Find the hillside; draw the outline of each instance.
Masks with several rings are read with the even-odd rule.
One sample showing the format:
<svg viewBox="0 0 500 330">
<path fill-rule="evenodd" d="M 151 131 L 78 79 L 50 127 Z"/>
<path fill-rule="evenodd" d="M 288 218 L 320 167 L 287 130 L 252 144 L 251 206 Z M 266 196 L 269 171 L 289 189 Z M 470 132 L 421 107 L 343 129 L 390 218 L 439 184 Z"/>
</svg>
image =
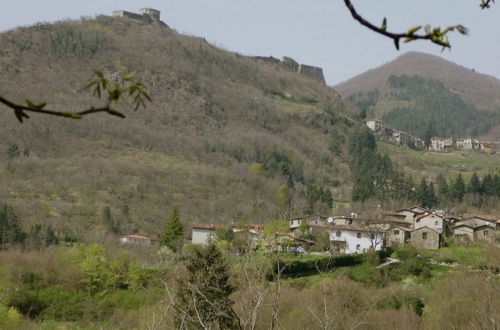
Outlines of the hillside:
<svg viewBox="0 0 500 330">
<path fill-rule="evenodd" d="M 500 81 L 490 76 L 481 75 L 435 56 L 419 53 L 409 53 L 381 67 L 367 72 L 336 87 L 347 101 L 357 106 L 363 114 L 371 118 L 379 118 L 385 120 L 392 128 L 407 131 L 422 138 L 428 135 L 445 137 L 450 136 L 458 137 L 469 136 L 479 137 L 486 141 L 496 141 L 500 123 Z"/>
<path fill-rule="evenodd" d="M 288 185 L 291 204 L 290 214 L 301 214 L 307 210 L 305 190 L 315 188 L 338 197 L 348 195 L 350 182 L 344 149 L 348 136 L 360 123 L 332 89 L 296 74 L 280 70 L 276 66 L 215 48 L 202 39 L 180 35 L 167 27 L 128 19 L 101 16 L 94 19 L 43 24 L 12 30 L 0 35 L 0 94 L 19 103 L 27 98 L 48 102 L 51 108 L 77 110 L 96 104 L 96 99 L 82 88 L 88 83 L 93 69 L 103 70 L 110 77 L 123 69 L 133 72 L 147 84 L 154 102 L 145 109 L 134 113 L 126 103 L 122 105 L 128 118 L 124 120 L 98 115 L 77 121 L 33 115 L 25 124 L 19 124 L 10 110 L 0 105 L 0 200 L 13 206 L 27 231 L 35 223 L 51 224 L 61 232 L 77 235 L 90 235 L 97 240 L 102 230 L 102 211 L 108 206 L 122 233 L 139 232 L 157 237 L 170 211 L 178 205 L 184 223 L 198 222 L 228 224 L 238 221 L 263 222 L 278 216 L 277 190 L 282 185 Z M 329 210 L 328 205 L 314 200 L 312 211 Z"/>
<path fill-rule="evenodd" d="M 468 102 L 472 103 L 480 110 L 494 110 L 500 107 L 500 80 L 488 75 L 478 73 L 471 69 L 466 68 L 436 56 L 417 52 L 409 52 L 394 60 L 377 68 L 370 70 L 334 87 L 344 97 L 360 92 L 368 92 L 377 87 L 382 94 L 388 92 L 390 88 L 386 83 L 391 75 L 417 75 L 427 79 L 432 79 L 442 82 L 445 87 L 457 94 Z"/>
</svg>

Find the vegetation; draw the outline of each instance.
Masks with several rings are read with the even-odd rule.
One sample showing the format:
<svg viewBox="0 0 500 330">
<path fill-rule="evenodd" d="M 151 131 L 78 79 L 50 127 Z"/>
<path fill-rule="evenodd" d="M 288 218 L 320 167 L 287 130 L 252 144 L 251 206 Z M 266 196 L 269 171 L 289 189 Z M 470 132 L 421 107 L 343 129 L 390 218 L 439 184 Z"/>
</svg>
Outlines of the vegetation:
<svg viewBox="0 0 500 330">
<path fill-rule="evenodd" d="M 389 76 L 387 83 L 392 91 L 387 95 L 383 95 L 376 89 L 370 92 L 354 94 L 349 97 L 349 101 L 359 106 L 361 110 L 370 116 L 374 116 L 376 107 L 385 107 L 381 116 L 392 128 L 405 131 L 424 139 L 430 136 L 451 137 L 460 137 L 485 135 L 493 127 L 500 123 L 500 116 L 497 111 L 487 112 L 481 112 L 473 105 L 465 101 L 461 95 L 446 88 L 442 82 L 417 76 L 402 75 L 398 76 Z"/>
</svg>

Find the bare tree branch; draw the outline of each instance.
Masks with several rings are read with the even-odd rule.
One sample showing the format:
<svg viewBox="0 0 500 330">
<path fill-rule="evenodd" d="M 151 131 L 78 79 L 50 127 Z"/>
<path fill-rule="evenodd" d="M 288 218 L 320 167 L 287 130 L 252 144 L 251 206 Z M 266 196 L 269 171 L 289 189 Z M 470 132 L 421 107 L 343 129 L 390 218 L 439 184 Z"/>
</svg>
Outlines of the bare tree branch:
<svg viewBox="0 0 500 330">
<path fill-rule="evenodd" d="M 0 103 L 13 110 L 17 119 L 22 123 L 24 119 L 29 119 L 30 117 L 27 112 L 35 113 L 54 116 L 75 119 L 80 119 L 84 116 L 99 113 L 105 113 L 122 118 L 126 118 L 124 114 L 111 107 L 120 100 L 126 97 L 132 97 L 135 110 L 141 107 L 146 107 L 145 100 L 152 102 L 146 91 L 146 86 L 135 77 L 126 73 L 122 73 L 117 82 L 111 84 L 101 71 L 94 70 L 97 79 L 88 84 L 87 88 L 93 87 L 93 95 L 100 99 L 103 95 L 101 94 L 106 94 L 106 100 L 103 106 L 97 107 L 92 107 L 76 112 L 68 112 L 49 109 L 46 109 L 46 103 L 35 103 L 28 99 L 25 100 L 26 104 L 19 104 L 9 100 L 0 95 Z"/>
<path fill-rule="evenodd" d="M 344 0 L 345 5 L 349 10 L 354 19 L 364 26 L 375 32 L 390 38 L 394 41 L 395 46 L 399 51 L 401 38 L 405 42 L 409 42 L 417 40 L 428 40 L 435 44 L 443 47 L 443 49 L 448 48 L 452 48 L 447 38 L 447 34 L 455 30 L 464 35 L 468 34 L 468 29 L 462 25 L 450 26 L 446 28 L 436 27 L 432 28 L 428 25 L 424 26 L 416 26 L 410 29 L 406 32 L 401 33 L 389 32 L 387 29 L 387 20 L 385 17 L 380 27 L 375 25 L 361 16 L 354 7 L 351 0 Z M 490 4 L 495 2 L 493 0 L 481 0 L 480 7 L 483 9 L 490 8 Z M 422 29 L 423 27 L 425 33 L 421 34 L 416 33 Z"/>
</svg>

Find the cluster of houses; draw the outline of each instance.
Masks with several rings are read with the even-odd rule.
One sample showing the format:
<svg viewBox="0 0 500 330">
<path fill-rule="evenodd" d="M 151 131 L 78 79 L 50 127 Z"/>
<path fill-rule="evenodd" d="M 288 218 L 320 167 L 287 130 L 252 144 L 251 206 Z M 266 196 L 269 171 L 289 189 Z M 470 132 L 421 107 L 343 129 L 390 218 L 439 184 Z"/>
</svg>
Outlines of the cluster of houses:
<svg viewBox="0 0 500 330">
<path fill-rule="evenodd" d="M 479 142 L 479 140 L 471 138 L 450 138 L 432 137 L 428 149 L 429 151 L 444 152 L 452 150 L 476 150 L 488 153 L 494 153 L 494 143 Z M 404 146 L 411 144 L 418 148 L 423 148 L 425 144 L 423 140 L 406 132 L 392 129 L 384 121 L 377 119 L 367 120 L 367 125 L 369 129 L 379 136 L 382 140 L 399 145 Z"/>
<path fill-rule="evenodd" d="M 305 227 L 311 233 L 317 236 L 322 233 L 327 233 L 330 241 L 330 252 L 337 254 L 345 254 L 362 253 L 370 249 L 379 250 L 385 247 L 401 247 L 409 244 L 418 248 L 429 249 L 438 249 L 443 246 L 445 239 L 452 240 L 458 243 L 468 243 L 481 241 L 492 242 L 496 239 L 497 231 L 500 227 L 500 219 L 489 219 L 477 216 L 459 217 L 448 216 L 444 211 L 433 211 L 419 207 L 412 207 L 395 211 L 379 210 L 370 216 L 361 217 L 354 213 L 348 216 L 325 217 L 320 215 L 310 215 L 289 219 L 289 233 L 279 233 L 280 237 L 286 236 L 291 243 L 301 249 L 316 242 L 302 238 L 304 234 L 301 230 Z M 224 229 L 224 227 L 215 225 L 193 224 L 192 229 L 192 244 L 207 244 L 214 236 L 217 229 Z M 231 230 L 236 231 L 247 230 L 254 242 L 263 239 L 265 225 L 253 224 L 242 227 L 233 225 Z M 302 225 L 307 222 L 307 226 Z"/>
<path fill-rule="evenodd" d="M 457 217 L 448 215 L 442 210 L 431 210 L 416 206 L 392 211 L 379 209 L 371 215 L 360 216 L 355 213 L 345 216 L 333 216 L 328 218 L 318 214 L 292 218 L 288 220 L 288 231 L 275 234 L 278 243 L 278 250 L 287 251 L 292 246 L 296 247 L 294 251 L 302 252 L 317 243 L 311 237 L 327 236 L 330 243 L 329 252 L 336 254 L 344 254 L 363 253 L 370 249 L 379 250 L 385 247 L 403 247 L 408 244 L 418 248 L 427 249 L 438 249 L 443 246 L 445 241 L 452 241 L 459 244 L 467 244 L 477 242 L 495 242 L 500 234 L 500 218 L 496 219 L 474 216 Z M 266 249 L 271 248 L 264 237 L 264 224 L 233 225 L 229 228 L 220 225 L 208 224 L 192 224 L 191 243 L 205 245 L 215 238 L 218 230 L 231 230 L 235 233 L 244 231 L 256 248 L 261 241 L 260 247 Z M 140 235 L 130 235 L 121 238 L 122 243 L 146 246 L 152 245 L 154 241 L 149 237 Z M 305 227 L 307 232 L 303 232 Z"/>
</svg>

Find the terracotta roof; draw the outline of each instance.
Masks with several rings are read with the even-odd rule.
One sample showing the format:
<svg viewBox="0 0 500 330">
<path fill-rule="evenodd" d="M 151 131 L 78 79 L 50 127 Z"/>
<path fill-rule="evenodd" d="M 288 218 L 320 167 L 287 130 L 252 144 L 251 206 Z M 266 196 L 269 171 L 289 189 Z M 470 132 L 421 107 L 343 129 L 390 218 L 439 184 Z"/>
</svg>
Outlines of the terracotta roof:
<svg viewBox="0 0 500 330">
<path fill-rule="evenodd" d="M 223 229 L 224 227 L 220 225 L 208 224 L 192 224 L 192 228 L 195 229 L 210 229 L 212 230 Z"/>
<path fill-rule="evenodd" d="M 127 235 L 129 236 L 125 236 L 125 238 L 131 238 L 138 239 L 147 240 L 151 240 L 151 238 L 149 237 L 144 236 L 140 235 Z"/>
<path fill-rule="evenodd" d="M 413 229 L 404 227 L 395 227 L 395 229 L 398 229 L 406 232 L 410 232 L 414 230 Z"/>
<path fill-rule="evenodd" d="M 424 213 L 420 213 L 414 217 L 416 218 L 414 219 L 418 219 L 417 220 L 422 218 L 426 216 L 432 215 L 436 216 L 440 218 L 443 218 L 443 216 L 433 213 L 425 212 Z"/>
</svg>

